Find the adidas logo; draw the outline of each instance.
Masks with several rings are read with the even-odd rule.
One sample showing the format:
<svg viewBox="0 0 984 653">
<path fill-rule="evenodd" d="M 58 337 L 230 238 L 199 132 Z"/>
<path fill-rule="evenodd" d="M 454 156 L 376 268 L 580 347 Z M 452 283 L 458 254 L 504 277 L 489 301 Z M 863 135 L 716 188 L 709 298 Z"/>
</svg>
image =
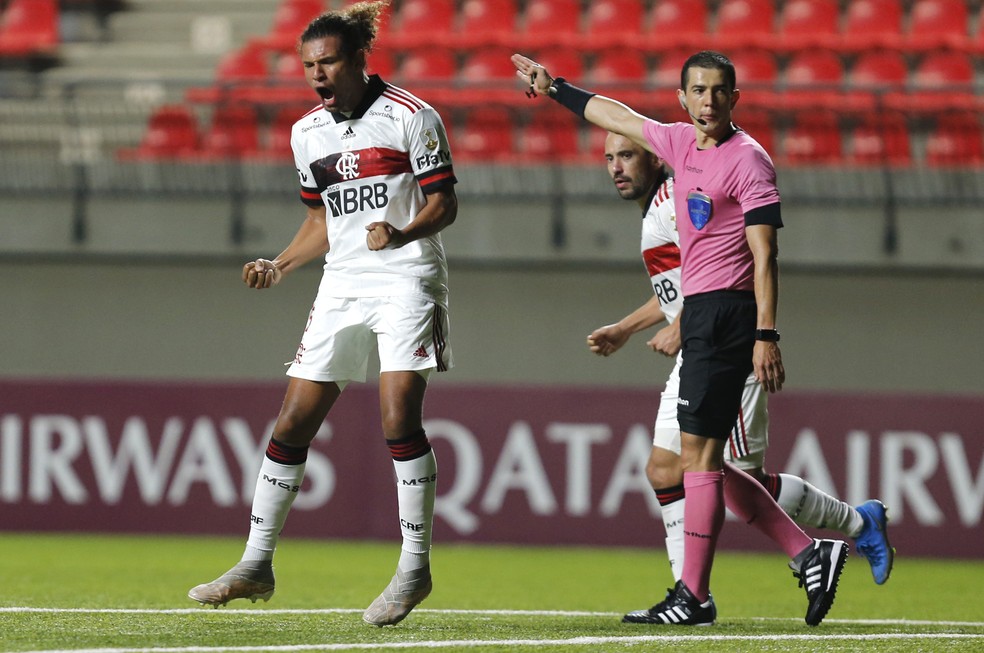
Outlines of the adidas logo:
<svg viewBox="0 0 984 653">
<path fill-rule="evenodd" d="M 420 346 L 414 351 L 413 356 L 419 358 L 428 358 L 428 354 L 424 346 Z"/>
<path fill-rule="evenodd" d="M 346 139 L 355 137 L 355 133 L 350 125 L 343 133 L 341 137 L 341 139 Z"/>
</svg>

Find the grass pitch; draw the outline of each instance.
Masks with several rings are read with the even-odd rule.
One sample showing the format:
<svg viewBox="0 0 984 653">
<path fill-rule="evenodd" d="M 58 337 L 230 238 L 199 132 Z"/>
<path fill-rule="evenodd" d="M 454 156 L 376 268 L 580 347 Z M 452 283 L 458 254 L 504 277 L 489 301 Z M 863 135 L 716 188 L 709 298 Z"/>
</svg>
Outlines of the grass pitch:
<svg viewBox="0 0 984 653">
<path fill-rule="evenodd" d="M 835 605 L 822 625 L 813 629 L 803 623 L 806 601 L 782 556 L 718 553 L 712 586 L 720 617 L 715 627 L 695 629 L 625 625 L 619 621 L 624 611 L 646 607 L 657 601 L 671 582 L 663 550 L 516 547 L 436 544 L 432 568 L 436 583 L 433 594 L 399 626 L 381 629 L 364 625 L 360 614 L 391 578 L 398 554 L 398 543 L 283 540 L 276 560 L 277 592 L 270 603 L 237 601 L 217 610 L 200 607 L 185 597 L 189 587 L 215 578 L 239 559 L 244 538 L 139 537 L 0 533 L 0 651 L 64 651 L 204 653 L 227 651 L 287 653 L 307 651 L 587 651 L 984 651 L 984 562 L 897 558 L 892 578 L 885 586 L 874 586 L 866 563 L 853 553 L 842 577 Z"/>
</svg>

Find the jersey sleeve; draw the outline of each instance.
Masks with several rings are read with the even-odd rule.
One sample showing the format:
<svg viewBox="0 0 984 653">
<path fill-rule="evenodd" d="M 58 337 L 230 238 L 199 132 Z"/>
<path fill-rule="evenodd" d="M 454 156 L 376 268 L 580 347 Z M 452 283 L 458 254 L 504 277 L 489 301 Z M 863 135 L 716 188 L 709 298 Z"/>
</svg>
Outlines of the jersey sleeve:
<svg viewBox="0 0 984 653">
<path fill-rule="evenodd" d="M 643 134 L 655 154 L 666 162 L 670 167 L 675 169 L 679 164 L 678 158 L 681 154 L 681 149 L 686 147 L 686 136 L 692 132 L 692 127 L 682 123 L 663 123 L 650 119 L 646 119 L 643 128 Z"/>
<path fill-rule="evenodd" d="M 457 183 L 453 168 L 451 154 L 447 134 L 439 114 L 432 107 L 426 106 L 413 114 L 409 123 L 409 153 L 412 170 L 424 194 L 433 193 L 445 186 Z"/>
<path fill-rule="evenodd" d="M 742 162 L 735 168 L 738 172 L 736 179 L 736 187 L 733 192 L 742 209 L 745 214 L 764 206 L 780 203 L 776 172 L 772 161 L 762 147 L 755 142 L 751 141 L 743 144 L 741 149 L 742 155 Z"/>
<path fill-rule="evenodd" d="M 324 206 L 324 202 L 321 193 L 324 189 L 319 187 L 303 147 L 299 138 L 297 124 L 292 129 L 290 142 L 295 163 L 295 167 L 299 177 L 300 187 L 300 200 L 309 207 L 316 208 Z"/>
</svg>

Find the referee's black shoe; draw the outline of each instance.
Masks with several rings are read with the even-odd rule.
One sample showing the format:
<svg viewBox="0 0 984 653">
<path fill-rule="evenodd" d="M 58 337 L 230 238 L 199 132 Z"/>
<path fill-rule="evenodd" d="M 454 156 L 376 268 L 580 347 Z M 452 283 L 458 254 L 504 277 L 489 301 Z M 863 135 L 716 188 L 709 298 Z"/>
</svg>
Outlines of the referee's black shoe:
<svg viewBox="0 0 984 653">
<path fill-rule="evenodd" d="M 674 588 L 668 591 L 666 599 L 647 610 L 639 610 L 628 613 L 622 618 L 623 623 L 632 623 L 662 625 L 700 626 L 709 626 L 714 624 L 716 617 L 716 608 L 711 595 L 704 604 L 698 600 L 681 580 L 677 582 Z"/>
<path fill-rule="evenodd" d="M 848 546 L 844 541 L 815 539 L 813 543 L 796 556 L 790 564 L 794 576 L 799 578 L 799 587 L 805 587 L 808 600 L 808 607 L 804 622 L 814 627 L 822 622 L 833 603 L 840 575 L 844 567 L 848 554 Z"/>
</svg>

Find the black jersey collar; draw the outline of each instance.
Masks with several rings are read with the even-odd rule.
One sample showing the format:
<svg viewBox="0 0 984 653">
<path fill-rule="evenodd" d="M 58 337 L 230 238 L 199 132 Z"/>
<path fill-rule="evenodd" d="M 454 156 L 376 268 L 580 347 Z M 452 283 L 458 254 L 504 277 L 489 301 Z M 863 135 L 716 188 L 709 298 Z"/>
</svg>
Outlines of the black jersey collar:
<svg viewBox="0 0 984 653">
<path fill-rule="evenodd" d="M 348 117 L 339 112 L 329 112 L 332 116 L 337 124 L 349 120 L 362 118 L 376 100 L 381 96 L 387 85 L 377 74 L 369 75 L 367 89 L 361 101 L 354 111 Z"/>
</svg>

